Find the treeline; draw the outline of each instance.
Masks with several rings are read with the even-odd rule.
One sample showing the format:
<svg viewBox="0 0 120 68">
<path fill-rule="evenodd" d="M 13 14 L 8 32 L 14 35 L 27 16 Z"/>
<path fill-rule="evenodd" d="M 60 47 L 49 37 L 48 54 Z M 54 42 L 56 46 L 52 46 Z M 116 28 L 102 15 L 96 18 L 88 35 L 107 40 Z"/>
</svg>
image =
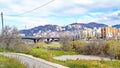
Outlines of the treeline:
<svg viewBox="0 0 120 68">
<path fill-rule="evenodd" d="M 86 41 L 74 40 L 73 42 L 72 37 L 71 35 L 62 35 L 61 38 L 61 44 L 63 45 L 62 48 L 64 50 L 68 50 L 66 51 L 71 50 L 73 50 L 79 53 L 80 54 L 91 55 L 95 55 L 104 57 L 108 57 L 112 59 L 120 59 L 120 41 L 118 40 L 102 40 L 90 41 Z"/>
</svg>

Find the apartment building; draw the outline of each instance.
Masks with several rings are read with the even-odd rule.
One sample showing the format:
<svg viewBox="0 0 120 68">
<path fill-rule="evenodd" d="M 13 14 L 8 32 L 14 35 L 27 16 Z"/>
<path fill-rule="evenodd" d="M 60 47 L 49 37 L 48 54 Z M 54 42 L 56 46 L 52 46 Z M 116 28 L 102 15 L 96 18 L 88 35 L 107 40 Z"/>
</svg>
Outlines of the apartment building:
<svg viewBox="0 0 120 68">
<path fill-rule="evenodd" d="M 101 29 L 101 34 L 102 38 L 108 39 L 111 38 L 117 39 L 119 33 L 119 29 L 116 28 L 111 26 L 106 27 Z"/>
</svg>

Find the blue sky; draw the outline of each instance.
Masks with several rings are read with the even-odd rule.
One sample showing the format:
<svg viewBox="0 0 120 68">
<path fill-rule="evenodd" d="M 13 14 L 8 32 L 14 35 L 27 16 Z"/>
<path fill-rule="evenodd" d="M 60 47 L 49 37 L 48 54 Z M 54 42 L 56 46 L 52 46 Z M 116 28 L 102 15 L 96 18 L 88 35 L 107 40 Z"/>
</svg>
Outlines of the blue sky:
<svg viewBox="0 0 120 68">
<path fill-rule="evenodd" d="M 111 25 L 120 24 L 120 0 L 55 0 L 49 4 L 41 8 L 36 10 L 29 13 L 27 13 L 23 15 L 18 15 L 20 14 L 35 8 L 40 6 L 52 0 L 0 0 L 0 11 L 4 13 L 4 21 L 5 25 L 15 26 L 19 29 L 31 28 L 36 26 L 49 24 L 58 25 L 62 26 L 65 25 L 73 23 L 77 21 L 79 23 L 83 23 L 94 22 L 103 23 L 109 25 Z M 0 26 L 1 28 L 1 24 Z"/>
</svg>

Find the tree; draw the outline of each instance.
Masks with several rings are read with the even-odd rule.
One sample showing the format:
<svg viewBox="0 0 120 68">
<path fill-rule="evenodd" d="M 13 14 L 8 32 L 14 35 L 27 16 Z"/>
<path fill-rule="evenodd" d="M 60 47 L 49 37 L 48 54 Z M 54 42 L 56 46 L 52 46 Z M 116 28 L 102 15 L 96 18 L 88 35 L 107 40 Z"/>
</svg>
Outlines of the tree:
<svg viewBox="0 0 120 68">
<path fill-rule="evenodd" d="M 10 49 L 14 49 L 14 47 L 19 41 L 20 43 L 20 39 L 18 35 L 19 35 L 19 33 L 16 27 L 12 28 L 8 26 L 5 26 L 0 35 L 0 40 L 1 46 L 0 44 L 1 47 L 6 49 L 9 50 Z"/>
<path fill-rule="evenodd" d="M 60 42 L 63 46 L 62 47 L 63 50 L 71 50 L 73 47 L 68 44 L 73 40 L 73 39 L 72 35 L 68 34 L 61 34 L 60 37 Z"/>
</svg>

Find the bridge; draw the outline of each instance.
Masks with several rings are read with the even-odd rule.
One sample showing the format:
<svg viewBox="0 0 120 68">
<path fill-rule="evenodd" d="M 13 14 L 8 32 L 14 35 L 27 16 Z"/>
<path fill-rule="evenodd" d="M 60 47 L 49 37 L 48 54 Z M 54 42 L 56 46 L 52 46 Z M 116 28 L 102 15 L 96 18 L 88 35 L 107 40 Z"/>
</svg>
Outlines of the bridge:
<svg viewBox="0 0 120 68">
<path fill-rule="evenodd" d="M 46 40 L 46 42 L 51 42 L 56 41 L 60 41 L 60 38 L 58 37 L 22 37 L 22 39 L 24 39 L 33 40 L 35 44 L 36 43 L 39 42 L 41 39 L 41 41 Z"/>
</svg>

